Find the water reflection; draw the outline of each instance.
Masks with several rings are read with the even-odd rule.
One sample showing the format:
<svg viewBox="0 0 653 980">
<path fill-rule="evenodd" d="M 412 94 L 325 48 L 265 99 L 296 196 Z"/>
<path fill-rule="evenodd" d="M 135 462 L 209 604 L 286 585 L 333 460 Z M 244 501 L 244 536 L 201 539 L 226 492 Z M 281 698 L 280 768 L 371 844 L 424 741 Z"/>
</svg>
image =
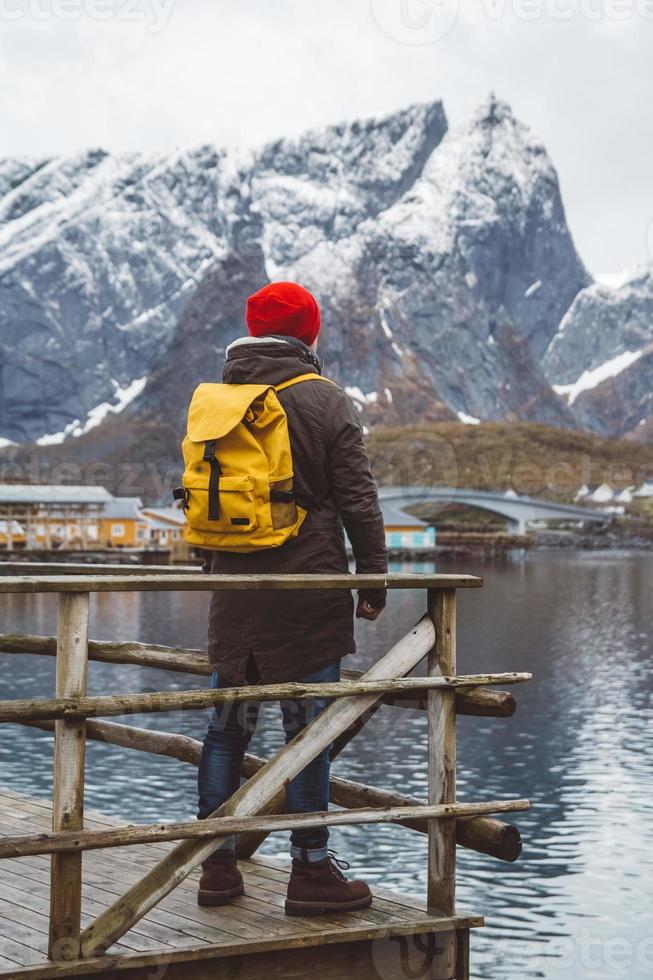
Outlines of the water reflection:
<svg viewBox="0 0 653 980">
<path fill-rule="evenodd" d="M 653 647 L 649 609 L 652 556 L 613 552 L 602 554 L 536 554 L 517 564 L 460 564 L 439 571 L 473 571 L 485 575 L 485 589 L 460 594 L 458 661 L 461 672 L 531 670 L 535 681 L 516 690 L 519 711 L 512 720 L 462 718 L 459 722 L 459 796 L 465 800 L 530 796 L 534 810 L 517 818 L 526 844 L 520 861 L 512 866 L 459 849 L 459 908 L 485 913 L 488 925 L 477 933 L 473 945 L 473 975 L 486 978 L 640 978 L 653 976 L 653 884 L 649 809 L 651 785 L 651 655 Z M 86 805 L 138 821 L 187 818 L 194 814 L 195 773 L 182 764 L 89 742 Z M 336 764 L 339 775 L 425 797 L 426 790 L 425 722 L 420 713 L 386 709 L 378 713 Z M 99 638 L 136 639 L 201 648 L 205 644 L 206 595 L 146 594 L 95 596 L 92 608 L 92 635 Z M 368 878 L 420 892 L 425 888 L 425 838 L 396 827 L 344 828 L 333 833 L 333 844 Z M 51 737 L 35 730 L 7 725 L 0 733 L 0 783 L 45 796 L 51 789 Z M 375 661 L 424 612 L 423 594 L 397 591 L 377 624 L 357 623 L 360 667 Z M 142 668 L 93 663 L 89 674 L 92 693 L 186 688 L 197 680 Z M 2 697 L 45 696 L 54 690 L 54 664 L 49 658 L 0 656 Z M 4 631 L 51 633 L 57 628 L 55 596 L 4 596 Z M 202 713 L 178 713 L 131 718 L 132 723 L 202 737 L 205 721 Z M 282 743 L 277 707 L 265 706 L 253 750 L 266 755 Z M 267 853 L 285 854 L 285 834 L 277 834 L 265 843 Z"/>
</svg>

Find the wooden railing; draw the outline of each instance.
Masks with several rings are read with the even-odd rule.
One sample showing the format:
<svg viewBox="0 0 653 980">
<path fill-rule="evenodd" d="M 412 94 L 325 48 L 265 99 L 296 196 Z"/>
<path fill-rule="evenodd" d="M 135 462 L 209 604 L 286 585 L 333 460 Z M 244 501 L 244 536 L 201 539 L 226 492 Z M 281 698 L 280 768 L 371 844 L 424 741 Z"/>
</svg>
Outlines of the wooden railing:
<svg viewBox="0 0 653 980">
<path fill-rule="evenodd" d="M 239 855 L 250 856 L 269 832 L 287 828 L 394 822 L 428 835 L 427 905 L 432 915 L 454 916 L 456 843 L 507 860 L 515 860 L 522 847 L 517 829 L 487 815 L 528 809 L 528 800 L 459 803 L 456 798 L 456 714 L 509 717 L 516 706 L 511 695 L 488 688 L 528 680 L 529 673 L 458 675 L 456 671 L 456 589 L 481 587 L 482 581 L 474 576 L 401 574 L 388 575 L 220 576 L 140 570 L 136 573 L 0 577 L 0 593 L 58 593 L 59 599 L 58 637 L 0 636 L 0 651 L 56 656 L 56 697 L 0 701 L 0 720 L 55 730 L 52 834 L 0 838 L 0 858 L 51 854 L 50 958 L 63 961 L 103 954 L 224 841 L 225 835 L 239 833 Z M 96 592 L 327 589 L 378 588 L 427 590 L 427 614 L 366 673 L 347 671 L 339 683 L 317 684 L 288 683 L 215 690 L 194 690 L 88 697 L 86 681 L 89 660 L 136 664 L 201 675 L 211 673 L 205 653 L 136 643 L 105 643 L 88 640 L 90 594 Z M 267 761 L 246 755 L 243 770 L 248 781 L 207 820 L 112 828 L 98 831 L 84 831 L 84 757 L 87 737 L 198 764 L 201 744 L 188 736 L 149 731 L 94 718 L 146 712 L 207 708 L 226 701 L 300 699 L 319 696 L 333 699 L 327 708 L 289 743 Z M 361 729 L 368 718 L 384 704 L 396 708 L 417 708 L 426 712 L 428 733 L 428 798 L 426 802 L 335 777 L 330 782 L 330 800 L 347 809 L 320 813 L 284 814 L 284 786 L 329 745 L 333 759 Z M 157 841 L 179 841 L 175 848 L 82 932 L 81 925 L 82 853 L 86 850 Z M 426 677 L 406 677 L 426 657 Z"/>
</svg>

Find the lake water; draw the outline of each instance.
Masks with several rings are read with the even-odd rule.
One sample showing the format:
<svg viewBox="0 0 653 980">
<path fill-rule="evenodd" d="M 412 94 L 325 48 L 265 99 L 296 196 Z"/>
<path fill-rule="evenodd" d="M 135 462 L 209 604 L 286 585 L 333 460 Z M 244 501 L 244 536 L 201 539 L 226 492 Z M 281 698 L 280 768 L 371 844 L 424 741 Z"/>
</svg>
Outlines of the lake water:
<svg viewBox="0 0 653 980">
<path fill-rule="evenodd" d="M 653 977 L 653 822 L 651 815 L 653 729 L 651 723 L 653 628 L 651 623 L 653 555 L 613 551 L 601 553 L 538 552 L 521 561 L 494 564 L 471 560 L 438 565 L 438 571 L 474 572 L 485 576 L 485 589 L 459 593 L 458 663 L 460 672 L 531 670 L 535 680 L 514 689 L 519 707 L 513 719 L 458 719 L 458 783 L 460 800 L 530 797 L 532 812 L 514 815 L 525 842 L 521 859 L 511 865 L 458 848 L 458 909 L 485 914 L 487 925 L 472 936 L 472 975 L 495 980 Z M 88 742 L 86 806 L 138 822 L 191 818 L 195 808 L 195 770 L 175 761 Z M 382 709 L 336 763 L 336 774 L 423 797 L 426 792 L 425 721 L 421 713 Z M 103 639 L 130 639 L 190 647 L 204 645 L 207 598 L 204 594 L 151 594 L 100 595 L 93 598 L 91 636 Z M 391 826 L 342 829 L 333 833 L 332 844 L 367 879 L 422 894 L 425 886 L 425 837 Z M 3 726 L 0 732 L 0 784 L 44 797 L 50 794 L 52 755 L 50 735 L 18 726 Z M 360 653 L 350 666 L 371 664 L 422 615 L 423 593 L 395 592 L 377 624 L 357 623 Z M 139 667 L 90 664 L 89 688 L 92 694 L 192 687 L 198 680 Z M 52 695 L 53 660 L 4 654 L 0 656 L 1 698 Z M 3 596 L 3 632 L 53 633 L 56 625 L 56 596 Z M 130 723 L 202 737 L 207 713 L 179 713 L 129 718 Z M 282 743 L 276 706 L 266 705 L 252 750 L 268 754 Z M 276 834 L 265 843 L 267 854 L 285 855 L 285 834 Z M 414 570 L 433 571 L 432 564 Z"/>
</svg>

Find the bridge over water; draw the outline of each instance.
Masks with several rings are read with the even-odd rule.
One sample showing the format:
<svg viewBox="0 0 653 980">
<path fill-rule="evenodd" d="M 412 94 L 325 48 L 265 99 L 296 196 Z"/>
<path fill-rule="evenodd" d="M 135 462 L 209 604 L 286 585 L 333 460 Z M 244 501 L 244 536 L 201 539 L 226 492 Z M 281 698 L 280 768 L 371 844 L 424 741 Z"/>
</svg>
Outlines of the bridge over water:
<svg viewBox="0 0 653 980">
<path fill-rule="evenodd" d="M 392 504 L 393 510 L 401 512 L 418 503 L 435 501 L 445 503 L 456 503 L 492 513 L 507 519 L 511 533 L 525 535 L 528 523 L 537 520 L 567 520 L 585 523 L 606 524 L 611 520 L 612 514 L 605 511 L 554 502 L 511 493 L 436 486 L 409 486 L 405 487 L 382 487 L 379 491 L 380 502 Z"/>
</svg>

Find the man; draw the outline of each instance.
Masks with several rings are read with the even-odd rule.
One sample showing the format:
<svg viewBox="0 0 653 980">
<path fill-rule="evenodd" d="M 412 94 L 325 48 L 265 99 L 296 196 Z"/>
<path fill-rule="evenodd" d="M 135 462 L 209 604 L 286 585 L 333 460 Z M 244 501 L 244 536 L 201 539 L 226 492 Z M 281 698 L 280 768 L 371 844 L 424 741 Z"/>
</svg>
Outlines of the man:
<svg viewBox="0 0 653 980">
<path fill-rule="evenodd" d="M 247 554 L 216 551 L 208 558 L 212 573 L 340 573 L 348 571 L 343 524 L 350 539 L 358 573 L 387 572 L 387 554 L 382 516 L 357 414 L 347 395 L 337 386 L 316 379 L 304 381 L 277 393 L 288 418 L 297 501 L 309 510 L 298 535 L 279 547 Z M 298 680 L 315 683 L 340 680 L 340 658 L 355 652 L 352 597 L 350 591 L 272 590 L 263 592 L 213 592 L 209 623 L 209 654 L 214 671 L 211 684 L 216 687 Z M 280 282 L 268 285 L 249 298 L 245 312 L 250 335 L 228 346 L 223 378 L 227 384 L 278 384 L 308 373 L 322 373 L 316 350 L 321 316 L 314 296 L 297 284 Z M 292 831 L 291 841 L 292 868 L 285 911 L 302 915 L 366 908 L 371 902 L 371 891 L 363 881 L 348 881 L 339 870 L 344 866 L 327 851 L 328 828 Z M 256 725 L 259 704 L 251 702 L 215 710 L 206 736 L 199 769 L 199 819 L 206 818 L 238 789 L 243 757 Z M 235 838 L 203 864 L 198 901 L 204 905 L 222 905 L 245 891 L 235 858 Z M 326 749 L 286 786 L 287 812 L 325 811 L 329 806 L 329 753 Z M 293 739 L 327 704 L 326 700 L 285 702 L 281 704 L 286 741 Z M 360 591 L 356 616 L 375 621 L 385 604 L 385 590 Z"/>
</svg>

